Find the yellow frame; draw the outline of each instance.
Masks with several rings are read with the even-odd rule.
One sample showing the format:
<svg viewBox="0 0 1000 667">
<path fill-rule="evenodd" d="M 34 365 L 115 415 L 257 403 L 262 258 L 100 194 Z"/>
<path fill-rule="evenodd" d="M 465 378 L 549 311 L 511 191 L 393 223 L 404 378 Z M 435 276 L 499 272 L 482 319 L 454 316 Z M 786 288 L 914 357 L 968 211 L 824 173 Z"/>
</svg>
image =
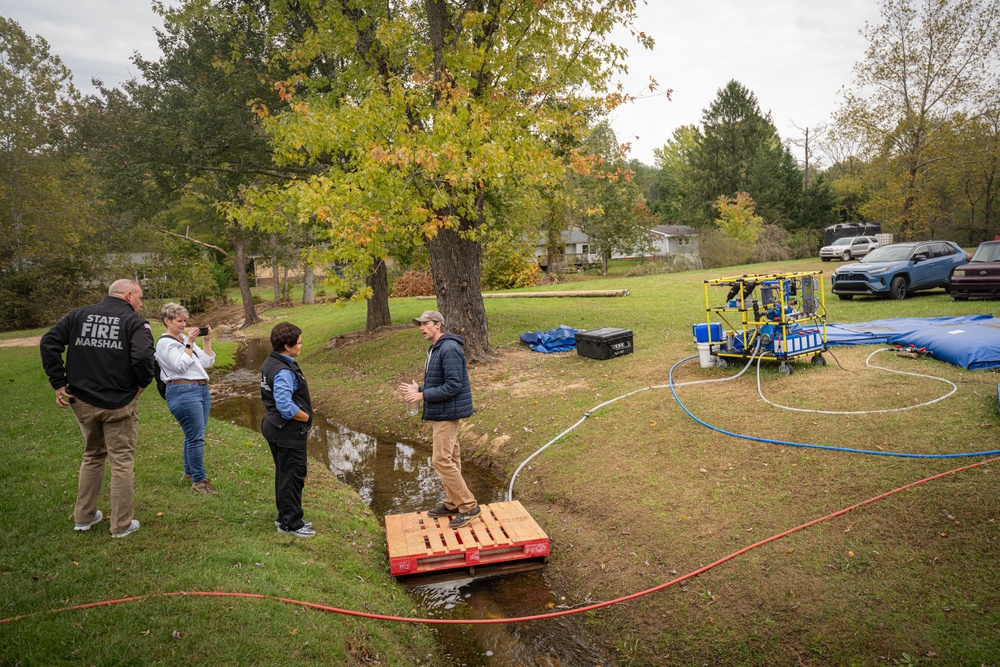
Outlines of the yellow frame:
<svg viewBox="0 0 1000 667">
<path fill-rule="evenodd" d="M 737 306 L 730 306 L 728 302 L 721 306 L 711 306 L 709 287 L 730 287 L 737 281 L 755 281 L 759 284 L 765 281 L 773 281 L 778 283 L 778 300 L 781 316 L 780 323 L 782 339 L 787 340 L 787 328 L 791 320 L 800 324 L 818 324 L 821 328 L 822 347 L 793 353 L 760 355 L 764 359 L 780 361 L 802 356 L 817 354 L 827 349 L 825 289 L 822 271 L 808 271 L 767 274 L 745 274 L 704 281 L 706 320 L 710 331 L 714 314 L 724 325 L 723 334 L 727 341 L 730 335 L 740 335 L 743 350 L 736 352 L 713 351 L 716 356 L 735 358 L 745 358 L 749 356 L 755 344 L 756 337 L 761 326 L 777 323 L 766 319 L 756 319 L 747 304 L 742 290 L 737 294 Z M 799 317 L 792 320 L 787 319 L 785 312 L 788 305 L 785 298 L 786 286 L 789 281 L 800 281 L 804 278 L 810 278 L 818 276 L 819 290 L 819 306 L 814 315 Z M 727 313 L 739 313 L 741 329 L 737 329 L 727 316 Z"/>
</svg>

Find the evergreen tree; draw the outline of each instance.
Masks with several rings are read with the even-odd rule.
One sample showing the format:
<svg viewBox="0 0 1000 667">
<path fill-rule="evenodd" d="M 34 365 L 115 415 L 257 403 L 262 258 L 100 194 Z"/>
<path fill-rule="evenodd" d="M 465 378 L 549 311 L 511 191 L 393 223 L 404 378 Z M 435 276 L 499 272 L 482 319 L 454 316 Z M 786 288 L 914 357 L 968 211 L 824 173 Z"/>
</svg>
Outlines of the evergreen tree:
<svg viewBox="0 0 1000 667">
<path fill-rule="evenodd" d="M 713 219 L 713 206 L 719 196 L 732 197 L 738 192 L 747 192 L 757 204 L 759 213 L 769 221 L 791 221 L 798 213 L 802 175 L 788 149 L 782 144 L 769 113 L 765 115 L 761 113 L 756 96 L 739 82 L 733 80 L 717 93 L 717 97 L 703 113 L 702 128 L 690 157 L 691 172 L 689 197 L 697 204 L 692 207 L 692 223 L 705 225 Z"/>
<path fill-rule="evenodd" d="M 701 136 L 697 127 L 692 124 L 675 129 L 670 140 L 661 148 L 654 149 L 656 164 L 660 169 L 657 175 L 658 188 L 662 194 L 661 199 L 651 206 L 662 221 L 680 224 L 693 224 L 697 217 L 695 213 L 700 210 L 701 202 L 696 199 L 694 184 L 694 172 L 691 165 L 692 155 Z"/>
</svg>

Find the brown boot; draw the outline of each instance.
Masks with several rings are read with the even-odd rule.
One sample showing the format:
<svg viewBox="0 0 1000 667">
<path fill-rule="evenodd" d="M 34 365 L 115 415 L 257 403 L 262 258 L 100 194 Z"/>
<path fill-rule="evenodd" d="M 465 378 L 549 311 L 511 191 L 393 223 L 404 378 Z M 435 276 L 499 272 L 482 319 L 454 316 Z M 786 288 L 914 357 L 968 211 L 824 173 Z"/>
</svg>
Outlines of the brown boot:
<svg viewBox="0 0 1000 667">
<path fill-rule="evenodd" d="M 193 483 L 191 489 L 199 493 L 212 495 L 216 495 L 217 493 L 206 478 L 198 482 Z"/>
</svg>

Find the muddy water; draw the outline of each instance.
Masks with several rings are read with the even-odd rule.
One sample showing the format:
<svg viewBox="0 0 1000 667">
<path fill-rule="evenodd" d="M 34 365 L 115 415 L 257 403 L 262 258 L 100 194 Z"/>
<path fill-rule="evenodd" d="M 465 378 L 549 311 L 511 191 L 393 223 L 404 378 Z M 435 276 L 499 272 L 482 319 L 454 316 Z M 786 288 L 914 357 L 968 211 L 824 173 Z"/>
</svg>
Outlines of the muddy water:
<svg viewBox="0 0 1000 667">
<path fill-rule="evenodd" d="M 317 413 L 308 445 L 313 464 L 323 465 L 356 490 L 377 516 L 428 509 L 441 501 L 441 484 L 432 468 L 430 447 L 382 436 L 378 437 L 354 431 Z M 590 644 L 580 616 L 527 623 L 480 626 L 436 626 L 441 643 L 456 665 L 475 667 L 538 667 L 611 665 L 613 660 Z M 424 616 L 443 618 L 492 618 L 543 614 L 550 603 L 559 604 L 560 596 L 545 581 L 544 570 L 476 581 L 467 579 L 412 588 L 409 592 Z M 266 340 L 250 340 L 241 344 L 236 355 L 237 369 L 213 379 L 213 403 L 210 416 L 257 430 L 264 412 L 259 397 L 259 368 L 269 349 Z M 463 461 L 463 476 L 480 503 L 506 500 L 505 482 Z M 400 404 L 401 419 L 406 417 Z"/>
</svg>

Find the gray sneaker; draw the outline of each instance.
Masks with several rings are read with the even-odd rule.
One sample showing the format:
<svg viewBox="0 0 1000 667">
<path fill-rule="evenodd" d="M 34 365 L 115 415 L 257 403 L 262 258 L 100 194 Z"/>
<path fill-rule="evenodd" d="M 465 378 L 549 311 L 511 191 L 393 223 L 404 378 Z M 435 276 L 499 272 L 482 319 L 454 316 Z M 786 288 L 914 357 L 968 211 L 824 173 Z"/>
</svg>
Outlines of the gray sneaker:
<svg viewBox="0 0 1000 667">
<path fill-rule="evenodd" d="M 311 521 L 304 521 L 304 526 L 310 529 L 313 525 Z M 280 521 L 275 519 L 274 524 L 276 528 L 280 528 Z"/>
<path fill-rule="evenodd" d="M 276 528 L 278 533 L 290 535 L 302 538 L 308 538 L 316 535 L 316 531 L 310 526 L 303 525 L 303 526 L 295 530 L 287 530 L 280 527 Z"/>
<path fill-rule="evenodd" d="M 459 528 L 469 523 L 473 519 L 477 517 L 481 514 L 481 507 L 477 504 L 467 513 L 458 513 L 449 523 L 449 527 L 454 529 Z"/>
<path fill-rule="evenodd" d="M 428 516 L 432 517 L 449 516 L 453 516 L 459 514 L 459 508 L 448 508 L 443 502 L 440 505 L 426 512 Z"/>
<path fill-rule="evenodd" d="M 74 531 L 87 531 L 93 526 L 102 521 L 103 517 L 103 513 L 98 509 L 96 512 L 95 517 L 92 521 L 85 523 L 79 523 L 75 524 Z"/>
<path fill-rule="evenodd" d="M 120 538 L 125 537 L 130 534 L 136 531 L 140 528 L 140 521 L 133 519 L 130 524 L 128 528 L 121 532 L 117 533 L 112 533 L 112 538 Z"/>
</svg>

